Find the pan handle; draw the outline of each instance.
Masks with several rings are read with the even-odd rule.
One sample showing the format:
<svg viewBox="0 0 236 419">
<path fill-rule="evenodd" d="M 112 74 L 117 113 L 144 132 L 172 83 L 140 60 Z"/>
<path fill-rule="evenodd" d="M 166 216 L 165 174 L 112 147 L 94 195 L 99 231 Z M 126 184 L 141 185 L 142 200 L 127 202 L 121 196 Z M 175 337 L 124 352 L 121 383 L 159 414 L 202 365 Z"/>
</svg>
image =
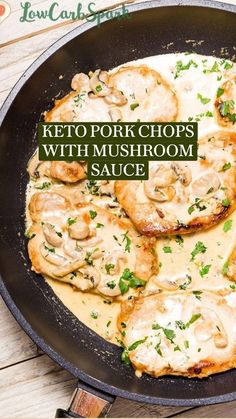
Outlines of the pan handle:
<svg viewBox="0 0 236 419">
<path fill-rule="evenodd" d="M 67 410 L 61 409 L 57 409 L 55 418 L 91 418 L 106 417 L 115 399 L 115 397 L 109 394 L 93 388 L 86 384 L 78 380 L 77 386 L 73 394 Z"/>
</svg>

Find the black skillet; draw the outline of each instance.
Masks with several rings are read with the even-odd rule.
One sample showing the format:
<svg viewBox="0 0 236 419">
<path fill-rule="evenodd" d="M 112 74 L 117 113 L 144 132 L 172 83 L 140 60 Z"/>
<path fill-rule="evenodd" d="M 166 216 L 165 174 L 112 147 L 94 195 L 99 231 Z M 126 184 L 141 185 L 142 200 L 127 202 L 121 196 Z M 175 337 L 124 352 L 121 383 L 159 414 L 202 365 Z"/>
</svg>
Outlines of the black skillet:
<svg viewBox="0 0 236 419">
<path fill-rule="evenodd" d="M 21 78 L 8 97 L 1 111 L 0 172 L 0 215 L 1 219 L 0 268 L 2 279 L 0 283 L 1 293 L 7 305 L 19 323 L 38 346 L 58 363 L 93 389 L 99 389 L 99 395 L 103 397 L 105 393 L 144 402 L 157 404 L 189 406 L 224 402 L 236 399 L 236 369 L 203 380 L 168 377 L 156 379 L 144 375 L 141 379 L 135 377 L 133 369 L 122 364 L 120 360 L 121 350 L 116 346 L 109 344 L 75 318 L 59 300 L 42 278 L 31 272 L 24 235 L 25 190 L 28 179 L 26 172 L 26 164 L 36 146 L 35 132 L 36 126 L 42 112 L 52 106 L 52 98 L 60 94 L 60 98 L 69 91 L 71 78 L 77 72 L 100 68 L 109 69 L 122 63 L 151 55 L 181 51 L 194 51 L 202 54 L 222 56 L 222 50 L 225 58 L 231 58 L 235 55 L 236 35 L 236 6 L 206 1 L 166 1 L 160 0 L 129 6 L 130 19 L 106 21 L 99 28 L 91 22 L 75 29 L 54 44 L 34 62 Z M 62 73 L 63 79 L 58 79 Z"/>
</svg>

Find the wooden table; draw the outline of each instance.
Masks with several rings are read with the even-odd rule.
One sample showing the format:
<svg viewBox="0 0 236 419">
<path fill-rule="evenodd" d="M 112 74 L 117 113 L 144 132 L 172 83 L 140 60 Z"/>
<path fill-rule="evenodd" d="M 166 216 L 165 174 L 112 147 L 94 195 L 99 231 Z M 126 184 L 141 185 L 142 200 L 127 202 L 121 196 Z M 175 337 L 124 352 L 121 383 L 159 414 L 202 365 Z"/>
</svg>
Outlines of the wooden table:
<svg viewBox="0 0 236 419">
<path fill-rule="evenodd" d="M 2 300 L 0 300 L 0 417 L 5 418 L 39 418 L 54 417 L 56 408 L 60 407 L 66 408 L 76 383 L 75 378 L 61 368 L 39 350 L 36 346 L 22 330 L 13 318 Z M 20 23 L 19 19 L 22 14 L 19 0 L 9 0 L 11 12 L 7 19 L 0 24 L 0 106 L 16 82 L 28 66 L 48 47 L 55 41 L 81 23 L 66 21 L 52 22 L 47 19 L 28 23 Z M 225 404 L 194 408 L 180 408 L 166 407 L 142 404 L 118 398 L 114 404 L 109 414 L 110 417 L 224 417 L 236 417 L 236 401 Z M 96 0 L 97 11 L 120 4 L 119 0 Z M 45 8 L 53 2 L 49 0 L 31 0 L 32 7 L 40 9 Z M 67 0 L 63 5 L 68 9 L 74 9 L 77 0 Z M 236 5 L 236 0 L 227 1 Z M 89 1 L 83 0 L 83 6 Z M 58 0 L 59 5 L 64 3 Z"/>
</svg>

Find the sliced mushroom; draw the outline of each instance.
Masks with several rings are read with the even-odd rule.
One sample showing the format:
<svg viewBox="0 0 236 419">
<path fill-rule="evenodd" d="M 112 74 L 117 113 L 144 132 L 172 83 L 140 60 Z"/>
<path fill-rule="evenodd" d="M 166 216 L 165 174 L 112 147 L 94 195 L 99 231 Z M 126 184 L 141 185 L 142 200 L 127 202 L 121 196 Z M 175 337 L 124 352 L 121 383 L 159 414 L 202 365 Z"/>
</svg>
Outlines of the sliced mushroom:
<svg viewBox="0 0 236 419">
<path fill-rule="evenodd" d="M 82 291 L 87 291 L 89 290 L 97 287 L 100 281 L 100 275 L 99 271 L 95 268 L 91 266 L 87 266 L 89 267 L 82 268 L 79 270 L 77 276 L 79 276 L 79 280 L 77 282 L 77 287 Z"/>
<path fill-rule="evenodd" d="M 122 92 L 117 89 L 113 88 L 112 89 L 111 93 L 105 96 L 104 99 L 108 104 L 113 104 L 117 106 L 122 106 L 126 104 L 127 103 L 127 99 Z"/>
<path fill-rule="evenodd" d="M 119 108 L 115 107 L 109 110 L 109 114 L 112 122 L 115 122 L 122 121 L 122 114 Z"/>
<path fill-rule="evenodd" d="M 47 260 L 48 262 L 58 266 L 64 265 L 67 261 L 68 260 L 64 257 L 55 253 L 55 249 L 52 248 L 52 249 L 48 247 L 45 243 L 42 243 L 40 247 L 40 251 L 43 258 Z"/>
<path fill-rule="evenodd" d="M 66 240 L 63 247 L 65 254 L 69 256 L 73 259 L 77 259 L 79 258 L 83 259 L 83 255 L 81 254 L 81 250 L 77 248 L 75 240 L 71 240 L 69 239 L 67 240 Z"/>
<path fill-rule="evenodd" d="M 58 232 L 53 225 L 49 223 L 44 223 L 42 228 L 43 230 L 44 235 L 46 239 L 49 244 L 55 247 L 60 247 L 63 241 L 62 234 L 59 230 Z"/>
<path fill-rule="evenodd" d="M 102 242 L 102 239 L 100 237 L 96 236 L 90 238 L 77 241 L 77 247 L 79 248 L 92 247 L 96 246 Z"/>
<path fill-rule="evenodd" d="M 212 321 L 213 320 L 205 320 L 203 321 L 195 327 L 194 332 L 196 339 L 202 342 L 204 342 L 210 340 L 214 334 L 215 325 L 214 324 Z"/>
<path fill-rule="evenodd" d="M 172 281 L 165 277 L 163 277 L 159 275 L 155 275 L 153 278 L 154 283 L 159 287 L 164 289 L 168 291 L 174 291 L 180 288 L 176 280 L 174 280 Z M 151 277 L 150 282 L 152 279 Z"/>
<path fill-rule="evenodd" d="M 75 220 L 77 221 L 76 222 L 68 227 L 69 234 L 72 239 L 82 240 L 87 238 L 90 234 L 90 230 L 89 226 L 83 219 L 79 218 Z"/>
<path fill-rule="evenodd" d="M 216 347 L 219 348 L 225 348 L 228 344 L 228 340 L 227 336 L 224 331 L 223 332 L 220 328 L 221 331 L 220 331 L 214 335 L 214 342 Z"/>
<path fill-rule="evenodd" d="M 98 292 L 105 296 L 110 297 L 116 297 L 120 295 L 121 293 L 119 286 L 119 279 L 116 277 L 115 279 L 110 277 L 109 275 L 105 275 L 100 282 L 97 287 Z"/>
<path fill-rule="evenodd" d="M 106 96 L 111 93 L 111 88 L 107 86 L 108 79 L 106 75 L 108 75 L 107 73 L 99 69 L 94 72 L 90 72 L 89 74 L 90 78 L 90 87 L 93 93 L 98 97 L 102 97 Z"/>
<path fill-rule="evenodd" d="M 42 176 L 45 175 L 49 175 L 49 171 L 51 163 L 52 162 L 46 161 L 41 161 L 39 160 L 38 149 L 33 156 L 31 158 L 28 163 L 27 170 L 30 176 L 34 179 L 38 179 Z"/>
<path fill-rule="evenodd" d="M 149 184 L 147 180 L 145 183 L 144 181 L 144 190 L 147 197 L 153 200 L 160 202 L 171 201 L 174 197 L 176 193 L 175 189 L 173 186 L 169 186 L 164 188 L 159 188 L 153 185 L 151 185 L 151 181 Z"/>
<path fill-rule="evenodd" d="M 188 165 L 174 162 L 171 166 L 174 171 L 176 174 L 176 175 L 180 181 L 184 186 L 188 186 L 190 183 L 192 179 L 191 171 Z"/>
<path fill-rule="evenodd" d="M 206 310 L 201 310 L 201 314 L 200 323 L 195 327 L 194 331 L 196 338 L 202 341 L 207 341 L 213 337 L 215 346 L 218 348 L 225 348 L 228 344 L 228 340 L 223 324 L 215 312 L 209 309 L 204 309 Z"/>
<path fill-rule="evenodd" d="M 55 269 L 54 270 L 53 272 L 54 276 L 61 278 L 66 276 L 68 274 L 76 271 L 87 263 L 86 262 L 84 259 L 80 259 L 80 258 L 78 259 L 67 263 Z"/>
<path fill-rule="evenodd" d="M 71 86 L 73 90 L 77 91 L 84 90 L 89 91 L 90 89 L 89 78 L 86 74 L 82 73 L 77 73 L 72 79 Z"/>
<path fill-rule="evenodd" d="M 191 185 L 192 191 L 193 194 L 198 197 L 204 197 L 208 195 L 209 191 L 212 193 L 216 192 L 219 188 L 221 184 L 219 177 L 215 171 L 214 170 L 210 170 L 197 178 L 194 179 Z"/>
<path fill-rule="evenodd" d="M 127 255 L 123 254 L 125 253 L 119 250 L 115 250 L 117 251 L 113 251 L 113 253 L 106 257 L 104 261 L 104 265 L 103 270 L 105 274 L 109 273 L 109 275 L 116 275 L 120 273 L 121 269 L 121 263 L 122 261 L 125 262 L 127 261 Z M 111 268 L 106 268 L 109 266 Z"/>
</svg>

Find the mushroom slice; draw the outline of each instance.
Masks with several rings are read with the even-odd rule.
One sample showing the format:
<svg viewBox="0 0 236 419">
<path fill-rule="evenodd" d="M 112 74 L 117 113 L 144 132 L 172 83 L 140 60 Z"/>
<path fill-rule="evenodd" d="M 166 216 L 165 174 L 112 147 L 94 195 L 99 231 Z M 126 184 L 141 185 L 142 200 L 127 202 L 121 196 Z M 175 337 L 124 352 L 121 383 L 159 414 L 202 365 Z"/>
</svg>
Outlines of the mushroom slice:
<svg viewBox="0 0 236 419">
<path fill-rule="evenodd" d="M 115 107 L 109 110 L 109 114 L 112 122 L 118 122 L 122 121 L 122 114 L 119 108 Z"/>
<path fill-rule="evenodd" d="M 122 293 L 119 284 L 120 277 L 126 272 L 126 277 L 122 292 L 128 291 L 129 283 L 133 294 L 140 292 L 140 279 L 143 279 L 142 286 L 157 270 L 157 258 L 153 251 L 156 240 L 140 236 L 128 220 L 123 220 L 106 210 L 91 204 L 81 204 L 76 208 L 69 208 L 66 212 L 61 214 L 61 224 L 63 228 L 62 242 L 58 249 L 45 241 L 45 237 L 55 244 L 60 244 L 52 241 L 57 237 L 51 237 L 53 230 L 49 223 L 42 224 L 34 222 L 30 229 L 32 237 L 28 244 L 29 254 L 32 264 L 32 269 L 50 278 L 57 279 L 71 284 L 83 290 L 90 289 L 97 293 L 105 296 L 116 297 Z M 86 228 L 85 234 L 81 234 L 81 230 L 72 231 L 73 226 L 81 221 L 85 222 Z M 95 274 L 98 269 L 101 278 L 94 277 L 93 288 L 91 288 L 91 278 L 84 278 L 92 272 Z M 78 232 L 83 239 L 72 239 L 70 234 L 78 236 Z M 65 224 L 65 220 L 76 221 L 70 225 Z M 84 272 L 83 282 L 79 281 Z M 87 236 L 87 226 L 90 230 Z M 47 213 L 43 215 L 47 218 Z M 82 272 L 77 273 L 78 269 Z"/>
<path fill-rule="evenodd" d="M 190 183 L 192 179 L 191 171 L 188 165 L 186 164 L 174 162 L 171 166 L 174 171 L 176 174 L 176 175 L 180 181 L 184 186 L 188 186 Z"/>
<path fill-rule="evenodd" d="M 70 225 L 69 225 L 68 229 L 70 237 L 73 239 L 82 240 L 88 238 L 88 237 L 90 234 L 90 230 L 89 225 L 85 220 L 78 218 L 76 218 L 74 223 Z"/>
<path fill-rule="evenodd" d="M 100 275 L 99 271 L 95 268 L 91 266 L 87 266 L 89 267 L 84 267 L 79 269 L 76 273 L 78 280 L 76 283 L 77 288 L 78 288 L 82 291 L 88 291 L 97 287 L 100 281 Z"/>
<path fill-rule="evenodd" d="M 55 249 L 50 247 L 45 244 L 47 243 L 42 243 L 41 247 L 40 245 L 40 250 L 42 255 L 46 260 L 54 265 L 60 266 L 61 265 L 66 265 L 64 264 L 68 261 L 67 260 L 64 256 L 56 254 L 55 251 Z"/>
<path fill-rule="evenodd" d="M 71 162 L 54 161 L 51 163 L 50 172 L 50 176 L 55 179 L 65 182 L 72 183 L 78 182 L 78 181 L 86 178 L 86 175 L 84 166 L 78 162 L 75 161 L 70 163 Z"/>
<path fill-rule="evenodd" d="M 119 281 L 117 277 L 116 280 L 112 277 L 112 278 L 107 275 L 108 276 L 103 276 L 103 277 L 99 284 L 98 283 L 97 291 L 101 294 L 107 297 L 118 297 L 120 294 L 121 296 L 121 291 L 119 287 Z"/>
<path fill-rule="evenodd" d="M 90 87 L 93 93 L 98 97 L 103 97 L 108 95 L 111 93 L 111 89 L 107 84 L 109 79 L 108 74 L 106 72 L 99 69 L 100 70 L 95 70 L 95 72 L 91 72 L 89 73 L 90 79 Z"/>
<path fill-rule="evenodd" d="M 71 88 L 76 91 L 89 91 L 90 89 L 89 79 L 88 75 L 87 75 L 83 73 L 77 73 L 73 78 L 71 82 Z"/>
<path fill-rule="evenodd" d="M 105 274 L 114 275 L 116 275 L 120 273 L 121 271 L 121 262 L 123 262 L 123 265 L 127 260 L 127 256 L 124 251 L 117 250 L 113 252 L 104 259 L 104 265 L 103 270 Z"/>
<path fill-rule="evenodd" d="M 218 174 L 213 170 L 209 170 L 201 175 L 194 179 L 191 184 L 192 192 L 195 196 L 200 197 L 204 197 L 208 195 L 210 189 L 211 193 L 215 193 L 220 187 L 221 183 Z"/>
<path fill-rule="evenodd" d="M 45 161 L 40 161 L 39 159 L 38 150 L 36 150 L 36 151 L 32 157 L 30 159 L 28 163 L 27 170 L 31 178 L 35 179 L 39 179 L 42 176 L 48 176 L 51 162 Z"/>
<path fill-rule="evenodd" d="M 127 103 L 127 99 L 122 92 L 117 89 L 113 88 L 110 93 L 104 97 L 105 102 L 106 102 L 109 104 L 119 106 L 123 106 Z M 122 114 L 120 110 L 119 114 L 119 118 L 118 119 L 122 120 Z M 117 110 L 116 113 L 118 114 Z M 114 121 L 117 122 L 117 120 Z M 109 113 L 111 112 L 110 110 Z M 114 116 L 114 111 L 113 114 Z"/>
<path fill-rule="evenodd" d="M 172 185 L 177 179 L 175 172 L 170 165 L 165 165 L 161 164 L 163 165 L 158 165 L 152 166 L 149 172 L 149 180 L 144 181 L 144 191 L 147 197 L 153 200 L 160 202 L 171 201 L 175 195 L 176 192 L 174 187 Z"/>
<path fill-rule="evenodd" d="M 49 244 L 55 247 L 60 247 L 63 241 L 62 234 L 62 233 L 55 228 L 55 226 L 49 223 L 43 223 L 43 232 L 46 239 Z"/>
</svg>

